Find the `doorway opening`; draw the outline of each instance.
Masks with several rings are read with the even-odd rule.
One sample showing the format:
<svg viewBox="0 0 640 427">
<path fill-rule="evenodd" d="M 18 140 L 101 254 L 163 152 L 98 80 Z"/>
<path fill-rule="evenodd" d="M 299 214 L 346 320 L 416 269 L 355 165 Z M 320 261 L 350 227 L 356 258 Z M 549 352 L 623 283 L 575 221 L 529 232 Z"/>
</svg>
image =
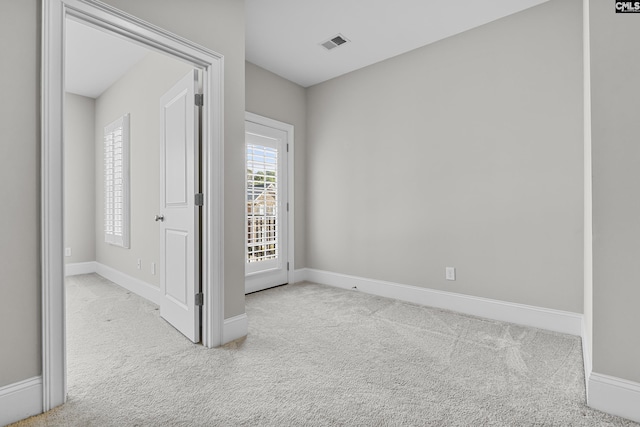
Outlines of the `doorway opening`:
<svg viewBox="0 0 640 427">
<path fill-rule="evenodd" d="M 63 171 L 64 71 L 65 48 L 64 35 L 68 20 L 74 20 L 118 37 L 132 41 L 152 50 L 178 59 L 200 70 L 202 75 L 202 135 L 201 162 L 202 166 L 201 197 L 206 201 L 201 210 L 202 243 L 202 343 L 209 348 L 222 344 L 224 274 L 222 259 L 223 213 L 222 105 L 222 56 L 114 9 L 108 5 L 78 0 L 52 0 L 43 3 L 42 110 L 42 306 L 43 411 L 47 410 L 66 402 L 66 367 L 64 283 Z M 159 108 L 152 112 L 157 115 Z"/>
<path fill-rule="evenodd" d="M 199 258 L 199 209 L 192 196 L 200 191 L 199 107 L 195 103 L 195 93 L 200 93 L 199 72 L 189 64 L 70 19 L 66 28 L 65 83 L 64 188 L 65 192 L 64 221 L 65 264 L 67 276 L 83 273 L 96 273 L 161 307 L 160 315 L 195 343 L 200 340 L 200 310 L 195 301 L 195 294 L 200 293 Z M 172 245 L 176 238 L 187 251 L 182 252 Z"/>
<path fill-rule="evenodd" d="M 245 184 L 246 200 L 245 223 L 246 227 L 245 258 L 245 294 L 293 282 L 293 272 L 294 266 L 293 253 L 293 165 L 294 126 L 251 113 L 245 113 L 245 155 L 246 177 Z"/>
</svg>

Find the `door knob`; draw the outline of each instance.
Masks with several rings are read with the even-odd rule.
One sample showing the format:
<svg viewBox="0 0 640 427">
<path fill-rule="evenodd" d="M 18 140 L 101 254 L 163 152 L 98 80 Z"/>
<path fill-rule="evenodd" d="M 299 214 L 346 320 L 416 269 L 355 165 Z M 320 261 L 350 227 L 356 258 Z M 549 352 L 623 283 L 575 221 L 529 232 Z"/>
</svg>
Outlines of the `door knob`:
<svg viewBox="0 0 640 427">
<path fill-rule="evenodd" d="M 155 220 L 156 222 L 158 221 L 162 221 L 160 222 L 164 221 L 164 216 L 162 215 L 155 215 Z"/>
</svg>

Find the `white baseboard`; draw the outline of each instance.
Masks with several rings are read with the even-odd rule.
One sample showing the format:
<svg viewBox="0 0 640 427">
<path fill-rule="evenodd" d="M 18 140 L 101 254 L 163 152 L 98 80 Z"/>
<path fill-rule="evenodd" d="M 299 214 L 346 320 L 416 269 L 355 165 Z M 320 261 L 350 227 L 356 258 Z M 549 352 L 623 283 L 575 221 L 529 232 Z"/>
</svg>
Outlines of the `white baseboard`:
<svg viewBox="0 0 640 427">
<path fill-rule="evenodd" d="M 589 384 L 588 405 L 593 408 L 598 410 L 623 417 L 640 423 L 640 383 L 630 381 L 610 376 L 592 372 L 589 378 Z"/>
<path fill-rule="evenodd" d="M 126 274 L 100 263 L 96 263 L 96 273 L 103 277 L 132 292 L 152 302 L 157 305 L 161 305 L 161 293 L 160 288 Z"/>
<path fill-rule="evenodd" d="M 248 331 L 248 317 L 245 313 L 240 315 L 229 318 L 224 320 L 223 334 L 222 339 L 222 344 L 225 344 L 235 340 L 243 337 L 247 335 Z"/>
<path fill-rule="evenodd" d="M 4 426 L 35 415 L 43 413 L 43 392 L 42 377 L 36 377 L 5 386 L 0 388 L 0 426 Z"/>
<path fill-rule="evenodd" d="M 65 276 L 72 276 L 84 274 L 88 274 L 95 273 L 97 268 L 97 264 L 94 260 L 89 262 L 75 263 L 70 263 L 65 265 Z"/>
<path fill-rule="evenodd" d="M 290 283 L 297 283 L 305 281 L 307 281 L 307 270 L 309 269 L 304 268 L 302 269 L 298 269 L 294 270 L 293 275 L 293 279 Z"/>
<path fill-rule="evenodd" d="M 477 297 L 382 281 L 312 269 L 296 272 L 296 278 L 345 289 L 354 289 L 371 294 L 426 306 L 441 308 L 475 316 L 518 324 L 572 335 L 581 336 L 582 332 L 582 318 L 581 314 Z"/>
</svg>

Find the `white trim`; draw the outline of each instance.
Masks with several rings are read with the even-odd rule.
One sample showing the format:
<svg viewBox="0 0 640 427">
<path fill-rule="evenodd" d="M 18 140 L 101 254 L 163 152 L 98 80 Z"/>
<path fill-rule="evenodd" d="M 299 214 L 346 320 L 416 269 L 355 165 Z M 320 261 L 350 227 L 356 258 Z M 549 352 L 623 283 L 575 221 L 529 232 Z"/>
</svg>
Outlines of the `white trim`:
<svg viewBox="0 0 640 427">
<path fill-rule="evenodd" d="M 41 267 L 42 273 L 42 387 L 41 410 L 46 411 L 65 402 L 66 398 L 66 352 L 63 253 L 63 178 L 62 160 L 64 63 L 64 3 L 60 0 L 54 1 L 42 0 L 42 27 L 41 94 L 41 239 L 42 252 Z"/>
<path fill-rule="evenodd" d="M 288 137 L 287 141 L 288 147 L 288 177 L 287 181 L 288 185 L 288 201 L 289 205 L 288 216 L 288 261 L 289 265 L 288 276 L 288 283 L 294 283 L 295 253 L 295 167 L 295 130 L 293 125 L 287 125 L 285 124 L 288 129 L 286 130 Z"/>
<path fill-rule="evenodd" d="M 305 269 L 304 278 L 309 281 L 346 289 L 354 289 L 371 294 L 426 306 L 436 307 L 485 318 L 513 323 L 563 333 L 580 336 L 582 331 L 582 314 L 525 305 L 460 294 L 383 281 L 311 269 Z"/>
<path fill-rule="evenodd" d="M 94 261 L 89 262 L 75 263 L 70 263 L 65 265 L 65 277 L 86 274 L 96 273 L 97 269 L 97 265 L 98 263 Z"/>
<path fill-rule="evenodd" d="M 222 345 L 232 341 L 243 337 L 248 334 L 248 317 L 246 313 L 240 315 L 229 318 L 224 320 L 224 325 Z"/>
<path fill-rule="evenodd" d="M 291 284 L 292 283 L 296 283 L 303 282 L 308 280 L 307 275 L 308 268 L 303 268 L 301 269 L 297 269 L 293 271 L 293 276 Z"/>
<path fill-rule="evenodd" d="M 287 276 L 288 283 L 295 283 L 295 277 L 294 273 L 295 263 L 295 178 L 294 174 L 295 172 L 295 129 L 293 125 L 279 121 L 250 112 L 245 112 L 245 121 L 249 121 L 283 131 L 287 134 L 287 143 L 289 148 L 287 160 L 287 183 L 288 187 L 287 194 L 289 206 L 287 232 L 288 234 L 287 261 L 290 267 Z M 245 293 L 253 292 L 261 289 L 253 288 L 254 290 L 245 289 Z"/>
<path fill-rule="evenodd" d="M 591 78 L 590 55 L 590 17 L 589 0 L 583 0 L 583 88 L 584 96 L 583 100 L 584 132 L 583 162 L 584 182 L 583 235 L 583 265 L 584 269 L 583 276 L 583 313 L 584 311 L 582 330 L 583 358 L 585 373 L 586 392 L 589 397 L 589 380 L 592 369 L 592 335 L 593 313 L 593 243 L 592 158 L 591 115 Z"/>
<path fill-rule="evenodd" d="M 42 413 L 42 377 L 38 376 L 9 385 L 0 388 L 0 425 L 4 426 L 35 415 Z"/>
<path fill-rule="evenodd" d="M 203 137 L 203 191 L 206 201 L 203 212 L 202 260 L 204 302 L 203 309 L 203 344 L 208 347 L 218 347 L 222 341 L 224 306 L 224 210 L 223 91 L 223 56 L 123 12 L 98 0 L 42 0 L 41 121 L 41 234 L 42 250 L 41 259 L 42 281 L 42 409 L 46 411 L 65 402 L 66 390 L 63 237 L 63 173 L 62 158 L 64 71 L 64 38 L 66 19 L 73 19 L 127 39 L 134 40 L 153 49 L 182 59 L 203 70 L 203 92 L 205 104 L 202 111 Z"/>
<path fill-rule="evenodd" d="M 201 119 L 202 139 L 201 168 L 201 189 L 205 201 L 202 211 L 201 236 L 201 257 L 202 287 L 204 294 L 204 302 L 202 308 L 202 344 L 208 348 L 219 347 L 223 342 L 224 310 L 224 285 L 225 281 L 224 266 L 224 243 L 225 239 L 224 216 L 224 174 L 225 170 L 224 149 L 224 57 L 208 50 L 207 58 L 211 61 L 202 77 L 204 100 Z"/>
<path fill-rule="evenodd" d="M 159 287 L 155 286 L 100 263 L 96 263 L 96 273 L 99 275 L 132 292 L 143 298 L 144 298 L 157 305 L 161 305 L 162 296 Z"/>
<path fill-rule="evenodd" d="M 640 423 L 640 383 L 630 381 L 594 372 L 590 374 L 589 385 L 588 405 L 593 408 L 615 415 L 617 415 Z"/>
<path fill-rule="evenodd" d="M 592 371 L 592 365 L 591 356 L 589 350 L 590 346 L 588 330 L 587 329 L 586 318 L 587 317 L 583 316 L 582 323 L 582 331 L 581 335 L 582 339 L 583 364 L 584 368 L 585 388 L 588 402 L 589 396 L 589 381 Z"/>
</svg>

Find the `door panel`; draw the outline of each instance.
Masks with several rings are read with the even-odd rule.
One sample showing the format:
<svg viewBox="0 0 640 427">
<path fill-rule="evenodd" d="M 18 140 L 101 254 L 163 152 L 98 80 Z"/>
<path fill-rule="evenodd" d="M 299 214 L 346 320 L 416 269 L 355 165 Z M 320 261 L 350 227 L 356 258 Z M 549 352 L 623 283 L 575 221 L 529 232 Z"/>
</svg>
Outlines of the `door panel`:
<svg viewBox="0 0 640 427">
<path fill-rule="evenodd" d="M 195 108 L 192 102 L 190 106 L 187 98 L 189 89 L 181 88 L 182 89 L 164 108 L 166 140 L 171 142 L 165 145 L 166 152 L 165 179 L 165 201 L 166 205 L 173 206 L 186 205 L 187 199 L 187 189 L 189 178 L 187 164 L 187 157 L 190 143 L 186 127 L 188 110 Z"/>
<path fill-rule="evenodd" d="M 166 296 L 173 299 L 174 302 L 179 303 L 186 309 L 187 307 L 187 289 L 183 284 L 188 282 L 187 272 L 188 270 L 188 243 L 189 237 L 187 233 L 175 230 L 166 230 L 165 244 L 166 250 L 165 263 L 166 281 Z"/>
<path fill-rule="evenodd" d="M 287 135 L 285 131 L 249 121 L 245 121 L 246 189 L 246 204 L 245 285 L 245 292 L 252 292 L 287 283 L 288 279 L 287 263 L 288 257 L 287 237 L 288 225 L 288 215 L 287 211 L 288 201 L 287 153 L 286 149 Z"/>
<path fill-rule="evenodd" d="M 199 190 L 199 147 L 198 116 L 195 103 L 195 96 L 197 85 L 197 70 L 192 70 L 161 98 L 161 150 L 160 233 L 160 246 L 161 254 L 160 277 L 162 297 L 160 315 L 193 342 L 200 342 L 200 307 L 195 304 L 196 293 L 200 292 L 199 269 L 199 207 L 195 206 L 195 195 Z"/>
</svg>

